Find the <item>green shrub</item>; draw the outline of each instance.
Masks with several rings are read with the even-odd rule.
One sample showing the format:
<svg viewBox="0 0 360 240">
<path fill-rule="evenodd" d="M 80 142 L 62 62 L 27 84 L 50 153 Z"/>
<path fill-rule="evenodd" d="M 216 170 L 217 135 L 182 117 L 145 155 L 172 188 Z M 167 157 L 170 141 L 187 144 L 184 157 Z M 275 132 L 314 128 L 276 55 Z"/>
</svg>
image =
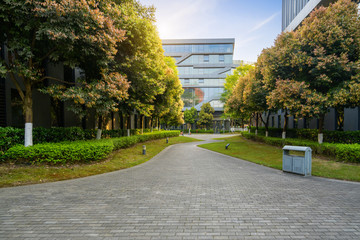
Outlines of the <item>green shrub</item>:
<svg viewBox="0 0 360 240">
<path fill-rule="evenodd" d="M 324 142 L 333 143 L 360 143 L 360 131 L 333 131 L 323 130 L 324 138 Z M 318 129 L 288 129 L 286 134 L 287 138 L 294 138 L 305 139 L 313 141 L 317 141 L 318 137 Z M 282 137 L 282 128 L 269 128 L 269 137 Z M 265 136 L 265 127 L 258 127 L 258 135 Z M 255 133 L 255 127 L 251 127 L 251 133 Z"/>
<path fill-rule="evenodd" d="M 172 137 L 179 136 L 180 132 L 178 131 L 160 131 L 156 132 L 151 132 L 140 135 L 109 139 L 82 141 L 65 142 L 57 143 L 49 143 L 35 144 L 34 146 L 26 147 L 19 145 L 14 146 L 4 152 L 0 150 L 0 160 L 11 161 L 23 163 L 45 163 L 56 164 L 79 163 L 93 161 L 97 161 L 106 158 L 114 150 L 128 147 L 140 142 L 168 137 Z"/>
<path fill-rule="evenodd" d="M 319 154 L 333 158 L 334 158 L 338 161 L 351 162 L 356 163 L 354 162 L 360 163 L 360 144 L 344 144 L 326 143 L 320 144 L 317 142 L 308 140 L 287 138 L 286 139 L 270 137 L 261 136 L 246 132 L 242 132 L 241 135 L 246 138 L 252 140 L 265 143 L 271 145 L 281 147 L 287 145 L 306 146 L 311 148 L 314 154 Z"/>
<path fill-rule="evenodd" d="M 92 140 L 90 141 L 64 142 L 65 143 L 49 143 L 37 144 L 29 147 L 25 147 L 22 145 L 18 145 L 11 148 L 5 153 L 6 160 L 14 161 L 18 162 L 37 163 L 63 164 L 68 163 L 77 163 L 93 161 L 100 160 L 106 158 L 112 151 L 114 147 L 112 141 L 100 141 Z"/>
<path fill-rule="evenodd" d="M 78 127 L 69 127 L 65 128 L 61 127 L 46 128 L 38 127 L 33 129 L 33 144 L 46 143 L 52 143 L 68 141 L 90 140 L 96 138 L 97 130 L 91 129 L 82 129 Z M 6 128 L 0 127 L 0 152 L 3 152 L 12 147 L 19 144 L 24 144 L 24 129 L 19 128 L 5 127 Z M 102 130 L 102 138 L 115 138 L 127 136 L 127 129 L 122 130 L 120 129 L 118 130 Z M 139 135 L 142 129 L 131 129 L 130 132 L 131 135 Z M 151 132 L 151 129 L 144 129 L 143 133 Z"/>
<path fill-rule="evenodd" d="M 1 127 L 0 128 L 0 151 L 3 152 L 15 145 L 18 144 L 23 144 L 24 142 L 24 131 L 25 130 L 16 128 L 10 127 L 5 127 L 7 128 Z"/>
<path fill-rule="evenodd" d="M 346 162 L 359 163 L 360 161 L 360 144 L 337 144 L 336 153 L 337 160 L 338 159 L 342 159 L 340 160 Z"/>
<path fill-rule="evenodd" d="M 194 129 L 193 131 L 193 129 L 189 131 L 192 133 L 202 133 L 200 134 L 210 133 L 210 134 L 215 132 L 212 130 L 198 129 Z M 183 131 L 186 132 L 186 131 L 187 130 Z"/>
</svg>

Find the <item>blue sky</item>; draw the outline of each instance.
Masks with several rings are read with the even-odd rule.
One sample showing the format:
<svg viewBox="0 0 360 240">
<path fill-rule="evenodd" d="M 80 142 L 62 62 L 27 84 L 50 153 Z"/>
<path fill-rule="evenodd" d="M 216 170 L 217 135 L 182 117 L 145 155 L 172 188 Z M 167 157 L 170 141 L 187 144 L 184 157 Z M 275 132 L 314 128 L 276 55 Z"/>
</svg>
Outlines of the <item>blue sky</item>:
<svg viewBox="0 0 360 240">
<path fill-rule="evenodd" d="M 281 0 L 139 0 L 143 5 L 154 5 L 156 8 L 157 27 L 161 38 L 166 39 L 178 38 L 182 39 L 189 38 L 235 38 L 235 48 L 234 59 L 255 62 L 262 49 L 273 45 L 274 40 L 281 31 Z"/>
</svg>

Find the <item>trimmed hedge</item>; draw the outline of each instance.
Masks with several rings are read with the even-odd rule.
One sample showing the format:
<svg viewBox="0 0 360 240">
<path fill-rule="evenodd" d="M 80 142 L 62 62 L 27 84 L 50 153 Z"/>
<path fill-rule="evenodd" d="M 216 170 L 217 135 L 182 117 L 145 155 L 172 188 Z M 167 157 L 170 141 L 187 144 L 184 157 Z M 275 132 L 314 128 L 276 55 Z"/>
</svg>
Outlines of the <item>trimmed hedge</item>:
<svg viewBox="0 0 360 240">
<path fill-rule="evenodd" d="M 112 151 L 128 147 L 140 142 L 168 137 L 172 137 L 179 136 L 180 132 L 178 131 L 164 131 L 160 132 L 146 133 L 142 135 L 109 139 L 82 141 L 37 144 L 29 147 L 25 147 L 22 145 L 13 146 L 1 155 L 0 160 L 24 163 L 38 163 L 61 164 L 85 163 L 92 161 L 97 161 L 108 157 Z"/>
<path fill-rule="evenodd" d="M 333 131 L 323 130 L 324 138 L 324 142 L 333 143 L 345 143 L 349 144 L 356 143 L 360 143 L 360 131 Z M 318 129 L 287 129 L 287 137 L 292 138 L 306 139 L 313 141 L 317 141 L 318 137 Z M 269 128 L 269 136 L 274 137 L 282 137 L 282 128 Z M 265 127 L 258 127 L 258 135 L 262 135 L 265 136 Z M 255 127 L 251 127 L 251 133 L 255 133 Z"/>
<path fill-rule="evenodd" d="M 281 147 L 288 145 L 305 146 L 310 147 L 315 154 L 319 154 L 333 158 L 334 158 L 338 161 L 348 162 L 355 163 L 360 163 L 360 144 L 344 144 L 326 143 L 320 144 L 317 142 L 308 140 L 287 138 L 286 139 L 271 137 L 267 137 L 250 133 L 250 134 L 246 132 L 242 132 L 241 135 L 246 138 L 254 141 L 263 142 L 267 144 L 276 146 Z"/>
<path fill-rule="evenodd" d="M 202 133 L 202 134 L 206 133 L 210 133 L 210 134 L 215 132 L 212 130 L 198 129 L 193 129 L 195 130 L 190 130 L 191 133 Z M 188 132 L 188 130 L 185 130 L 184 133 Z"/>
<path fill-rule="evenodd" d="M 96 138 L 97 130 L 89 129 L 84 129 L 77 127 L 69 127 L 65 128 L 61 127 L 45 128 L 39 127 L 33 129 L 33 138 L 34 144 L 45 143 L 52 143 L 68 141 L 90 140 Z M 0 152 L 5 151 L 13 146 L 20 144 L 24 144 L 24 129 L 19 128 L 7 127 L 0 127 Z M 115 138 L 127 136 L 127 130 L 102 130 L 102 138 Z M 137 135 L 141 133 L 141 129 L 131 129 L 130 132 L 131 135 Z M 144 129 L 144 133 L 150 132 L 150 129 Z"/>
<path fill-rule="evenodd" d="M 55 164 L 76 163 L 93 161 L 100 160 L 105 158 L 111 153 L 114 148 L 113 142 L 109 141 L 100 141 L 93 140 L 89 141 L 81 141 L 61 143 L 46 143 L 34 145 L 30 147 L 25 147 L 22 145 L 18 145 L 11 148 L 5 152 L 5 159 L 8 161 L 14 161 L 22 163 L 48 163 Z"/>
</svg>

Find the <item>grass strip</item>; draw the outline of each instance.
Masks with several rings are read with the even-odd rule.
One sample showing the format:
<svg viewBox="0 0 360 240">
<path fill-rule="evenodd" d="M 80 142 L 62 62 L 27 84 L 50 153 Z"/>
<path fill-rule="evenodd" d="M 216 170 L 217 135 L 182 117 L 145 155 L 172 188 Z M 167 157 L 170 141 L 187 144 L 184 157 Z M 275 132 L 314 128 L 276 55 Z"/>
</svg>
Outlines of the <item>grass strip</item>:
<svg viewBox="0 0 360 240">
<path fill-rule="evenodd" d="M 180 136 L 178 137 L 169 138 L 169 143 L 166 143 L 166 139 L 151 140 L 144 143 L 139 143 L 129 148 L 119 150 L 111 154 L 109 158 L 103 161 L 86 164 L 69 165 L 61 166 L 51 166 L 42 164 L 30 165 L 16 165 L 4 163 L 0 165 L 0 187 L 6 187 L 24 185 L 58 181 L 83 177 L 110 172 L 118 170 L 132 167 L 145 162 L 151 159 L 169 145 L 188 142 L 201 141 L 193 138 Z M 146 155 L 142 155 L 142 145 L 146 145 L 147 148 Z"/>
<path fill-rule="evenodd" d="M 282 169 L 282 148 L 276 147 L 262 143 L 251 141 L 239 136 L 226 138 L 221 138 L 224 142 L 211 143 L 198 146 L 200 147 L 217 152 L 227 155 L 245 160 L 276 169 Z M 322 177 L 360 182 L 360 164 L 353 164 L 333 161 L 321 156 L 316 156 L 312 155 L 312 175 Z M 230 142 L 229 148 L 226 150 L 224 146 Z"/>
</svg>

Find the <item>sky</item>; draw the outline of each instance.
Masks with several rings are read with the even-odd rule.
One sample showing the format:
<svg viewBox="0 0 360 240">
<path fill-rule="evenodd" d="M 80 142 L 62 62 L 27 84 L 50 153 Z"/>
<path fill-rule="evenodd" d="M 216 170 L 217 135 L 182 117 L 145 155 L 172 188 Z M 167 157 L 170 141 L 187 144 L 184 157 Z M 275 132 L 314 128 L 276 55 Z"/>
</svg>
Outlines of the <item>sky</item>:
<svg viewBox="0 0 360 240">
<path fill-rule="evenodd" d="M 216 38 L 235 38 L 234 60 L 243 60 L 255 63 L 263 48 L 272 46 L 276 37 L 281 31 L 281 12 L 282 0 L 138 0 L 144 5 L 153 5 L 156 9 L 156 23 L 161 39 L 181 39 Z"/>
</svg>

